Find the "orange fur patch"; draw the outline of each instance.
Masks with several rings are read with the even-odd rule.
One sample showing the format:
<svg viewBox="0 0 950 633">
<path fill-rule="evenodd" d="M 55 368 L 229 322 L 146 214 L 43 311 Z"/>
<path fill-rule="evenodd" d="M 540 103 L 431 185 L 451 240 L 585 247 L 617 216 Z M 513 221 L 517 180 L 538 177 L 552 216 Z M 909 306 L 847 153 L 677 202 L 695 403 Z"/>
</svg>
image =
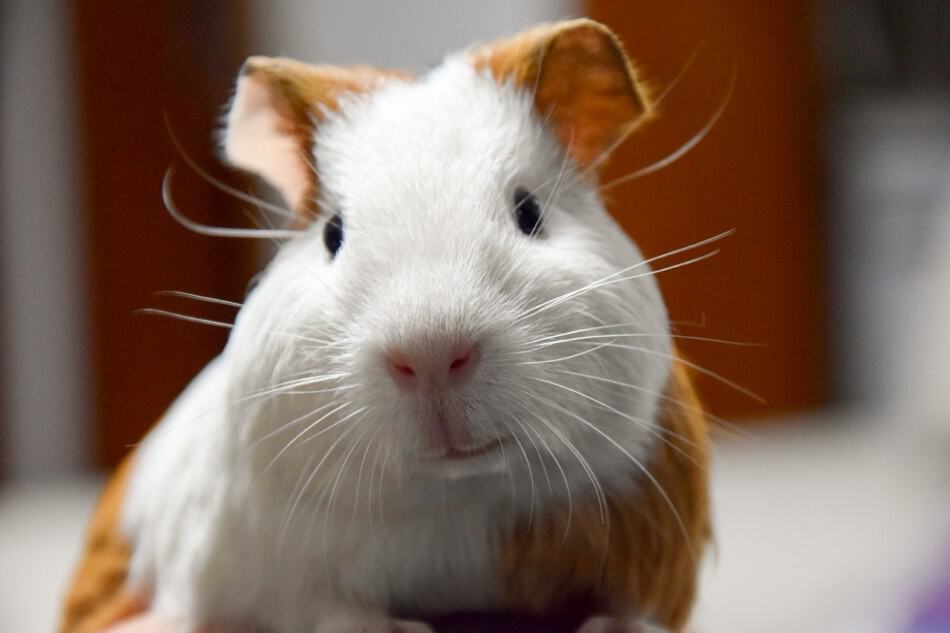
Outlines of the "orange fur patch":
<svg viewBox="0 0 950 633">
<path fill-rule="evenodd" d="M 533 92 L 537 114 L 550 123 L 560 141 L 578 165 L 586 166 L 594 161 L 602 161 L 602 154 L 649 116 L 651 109 L 643 88 L 636 79 L 636 74 L 616 36 L 603 25 L 587 19 L 579 19 L 540 26 L 507 39 L 481 46 L 471 53 L 476 68 L 490 70 L 494 78 L 500 82 L 510 81 L 519 87 Z"/>
<path fill-rule="evenodd" d="M 686 624 L 693 603 L 701 557 L 711 534 L 708 501 L 708 441 L 701 407 L 684 369 L 677 364 L 671 377 L 662 424 L 664 441 L 658 441 L 652 461 L 647 466 L 668 497 L 668 501 L 645 476 L 632 483 L 629 494 L 608 496 L 609 531 L 605 529 L 596 499 L 574 510 L 567 533 L 566 512 L 519 526 L 505 555 L 503 580 L 510 609 L 549 614 L 563 605 L 590 602 L 609 613 L 650 618 L 676 632 Z"/>
<path fill-rule="evenodd" d="M 129 455 L 115 472 L 100 498 L 89 526 L 81 561 L 74 575 L 62 613 L 59 633 L 98 633 L 107 627 L 147 608 L 147 601 L 142 597 L 128 592 L 124 586 L 131 555 L 131 547 L 119 530 L 121 507 L 134 455 Z"/>
</svg>

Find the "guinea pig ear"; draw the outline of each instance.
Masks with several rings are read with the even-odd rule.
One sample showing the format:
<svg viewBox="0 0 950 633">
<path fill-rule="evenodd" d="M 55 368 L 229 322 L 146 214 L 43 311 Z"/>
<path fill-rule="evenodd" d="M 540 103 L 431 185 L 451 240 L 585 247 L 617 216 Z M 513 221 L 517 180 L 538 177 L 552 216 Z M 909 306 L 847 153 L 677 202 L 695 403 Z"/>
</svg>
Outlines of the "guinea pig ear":
<svg viewBox="0 0 950 633">
<path fill-rule="evenodd" d="M 616 36 L 604 25 L 589 19 L 578 19 L 544 25 L 503 40 L 479 47 L 471 51 L 476 68 L 489 70 L 497 82 L 510 82 L 519 87 L 533 92 L 536 111 L 549 122 L 559 139 L 580 167 L 599 165 L 610 151 L 635 127 L 650 116 L 651 108 L 643 86 L 638 82 L 635 72 Z"/>
<path fill-rule="evenodd" d="M 246 60 L 238 78 L 236 92 L 228 111 L 222 137 L 223 152 L 226 160 L 236 167 L 255 173 L 275 187 L 301 221 L 311 213 L 317 191 L 317 175 L 314 170 L 312 152 L 314 130 L 321 120 L 340 107 L 343 95 L 371 91 L 387 79 L 403 75 L 366 66 L 352 67 L 314 66 L 290 59 L 256 56 Z"/>
</svg>

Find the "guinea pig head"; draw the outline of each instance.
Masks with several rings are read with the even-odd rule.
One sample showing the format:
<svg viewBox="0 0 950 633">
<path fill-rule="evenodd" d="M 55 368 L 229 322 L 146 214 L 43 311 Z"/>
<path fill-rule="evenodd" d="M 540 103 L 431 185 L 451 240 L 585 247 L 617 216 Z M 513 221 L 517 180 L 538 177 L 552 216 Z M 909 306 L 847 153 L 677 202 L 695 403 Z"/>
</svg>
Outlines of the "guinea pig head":
<svg viewBox="0 0 950 633">
<path fill-rule="evenodd" d="M 295 213 L 298 236 L 285 242 L 239 313 L 225 356 L 233 369 L 233 411 L 242 445 L 257 457 L 248 462 L 319 490 L 345 478 L 358 488 L 370 477 L 381 486 L 398 479 L 481 486 L 480 492 L 507 496 L 510 487 L 494 483 L 500 474 L 517 489 L 558 496 L 583 487 L 599 489 L 628 478 L 655 442 L 657 405 L 669 377 L 671 348 L 666 312 L 648 262 L 606 212 L 597 192 L 597 171 L 611 150 L 650 115 L 649 103 L 617 39 L 604 27 L 587 19 L 548 25 L 448 57 L 442 65 L 420 78 L 378 69 L 321 67 L 284 59 L 251 58 L 242 72 L 223 135 L 224 157 L 271 183 Z"/>
</svg>

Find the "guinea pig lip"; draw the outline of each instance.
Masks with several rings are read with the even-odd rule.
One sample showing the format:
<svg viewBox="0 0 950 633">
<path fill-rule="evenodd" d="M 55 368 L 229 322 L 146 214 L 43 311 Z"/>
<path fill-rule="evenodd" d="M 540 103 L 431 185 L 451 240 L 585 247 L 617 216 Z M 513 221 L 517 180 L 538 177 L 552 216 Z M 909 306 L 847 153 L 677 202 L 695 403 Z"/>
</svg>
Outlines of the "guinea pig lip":
<svg viewBox="0 0 950 633">
<path fill-rule="evenodd" d="M 425 455 L 424 458 L 427 461 L 459 461 L 475 459 L 492 453 L 501 448 L 502 439 L 496 438 L 478 446 L 470 447 L 459 447 L 451 446 L 438 453 Z"/>
</svg>

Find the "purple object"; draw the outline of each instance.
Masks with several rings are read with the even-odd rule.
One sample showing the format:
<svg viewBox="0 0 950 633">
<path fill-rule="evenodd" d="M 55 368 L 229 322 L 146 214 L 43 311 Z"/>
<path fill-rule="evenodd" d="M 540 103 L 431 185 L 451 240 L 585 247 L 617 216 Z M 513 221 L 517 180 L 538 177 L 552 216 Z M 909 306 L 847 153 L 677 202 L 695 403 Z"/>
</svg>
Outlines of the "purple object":
<svg viewBox="0 0 950 633">
<path fill-rule="evenodd" d="M 950 633 L 950 559 L 944 567 L 943 576 L 938 581 L 921 606 L 920 610 L 913 619 L 911 625 L 908 629 L 908 633 Z"/>
</svg>

